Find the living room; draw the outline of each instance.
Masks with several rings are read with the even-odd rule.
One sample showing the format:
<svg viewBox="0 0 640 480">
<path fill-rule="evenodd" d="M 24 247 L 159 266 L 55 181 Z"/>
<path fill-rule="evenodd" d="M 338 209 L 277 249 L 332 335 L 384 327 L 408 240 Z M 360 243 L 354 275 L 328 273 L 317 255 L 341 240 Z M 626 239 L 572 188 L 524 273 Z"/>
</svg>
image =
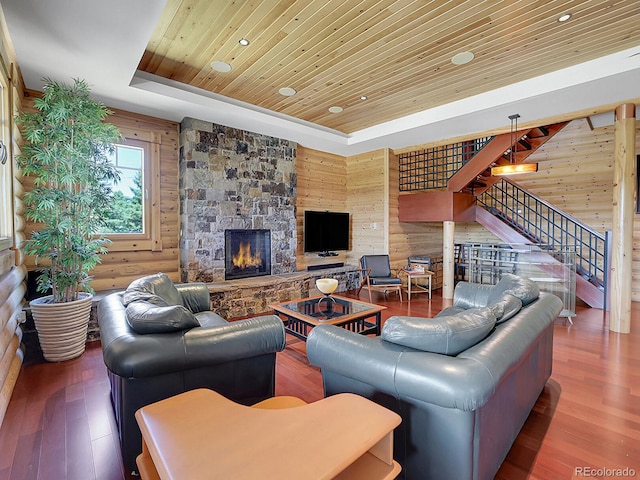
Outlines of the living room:
<svg viewBox="0 0 640 480">
<path fill-rule="evenodd" d="M 285 143 L 294 153 L 289 160 L 295 165 L 293 202 L 294 218 L 287 229 L 293 237 L 287 239 L 293 254 L 277 264 L 287 272 L 304 271 L 310 266 L 328 262 L 325 258 L 304 252 L 303 219 L 306 210 L 327 210 L 351 213 L 351 247 L 330 260 L 355 266 L 363 254 L 389 254 L 394 268 L 405 266 L 408 257 L 443 251 L 444 227 L 442 222 L 401 222 L 398 218 L 398 199 L 401 194 L 398 179 L 399 155 L 408 151 L 420 150 L 509 131 L 508 115 L 517 111 L 524 115 L 527 102 L 536 103 L 536 94 L 486 113 L 486 122 L 474 123 L 475 115 L 455 115 L 446 128 L 427 124 L 417 141 L 382 137 L 378 140 L 339 144 L 336 138 L 320 128 L 313 138 L 299 125 L 286 124 L 292 133 L 279 136 L 267 120 L 259 131 L 236 125 L 235 113 L 229 114 L 227 123 L 206 112 L 212 98 L 202 97 L 202 104 L 178 118 L 151 113 L 160 111 L 165 100 L 150 96 L 146 108 L 135 108 L 129 99 L 106 103 L 115 113 L 109 118 L 127 139 L 145 142 L 151 150 L 153 180 L 150 184 L 150 228 L 142 238 L 116 239 L 102 263 L 94 272 L 94 289 L 101 291 L 126 288 L 136 278 L 163 271 L 175 281 L 218 281 L 220 263 L 203 265 L 201 272 L 190 274 L 189 268 L 204 260 L 190 257 L 198 247 L 185 248 L 187 224 L 182 212 L 187 187 L 181 185 L 181 163 L 193 159 L 185 154 L 185 117 L 199 124 L 198 132 L 221 133 L 227 138 L 252 137 L 252 144 Z M 604 88 L 597 79 L 580 86 L 595 97 L 604 90 L 609 96 L 597 104 L 577 107 L 573 97 L 587 97 L 579 87 L 571 94 L 559 87 L 555 99 L 566 97 L 566 105 L 557 100 L 553 114 L 531 114 L 522 121 L 534 127 L 569 120 L 569 124 L 527 160 L 538 165 L 538 172 L 519 177 L 517 183 L 599 231 L 613 230 L 613 190 L 615 129 L 612 111 L 621 104 L 638 104 L 638 92 L 628 93 L 625 82 Z M 11 242 L 1 244 L 16 266 L 15 286 L 2 305 L 7 319 L 15 320 L 25 294 L 20 276 L 34 269 L 33 259 L 25 256 L 17 247 L 27 236 L 30 226 L 21 215 L 20 198 L 26 184 L 18 177 L 16 181 L 3 170 L 3 226 L 3 232 L 11 232 Z M 11 112 L 30 108 L 31 99 L 38 94 L 38 84 L 22 79 L 23 72 L 29 72 L 30 78 L 61 74 L 57 71 L 47 71 L 21 59 L 12 34 L 21 22 L 4 22 L 3 29 L 4 91 L 12 92 L 5 106 Z M 148 1 L 130 11 L 124 1 L 116 12 L 128 12 L 138 19 L 144 50 L 166 2 Z M 640 42 L 635 31 L 622 40 L 634 11 L 632 3 L 620 5 L 611 37 L 618 41 L 610 52 L 602 51 L 592 58 L 636 47 Z M 476 222 L 456 222 L 454 243 L 500 243 L 500 239 Z M 15 383 L 22 373 L 19 355 L 4 353 L 2 411 L 7 410 Z M 637 326 L 635 302 L 640 301 L 637 262 L 627 262 L 632 294 L 632 332 Z M 67 58 L 58 62 L 66 81 L 86 71 Z M 15 124 L 4 141 L 17 151 L 21 140 Z M 421 307 L 432 316 L 442 307 L 437 290 L 432 303 Z M 245 154 L 233 144 L 220 149 L 222 158 Z M 118 55 L 137 56 L 136 64 L 141 60 L 142 51 L 125 52 L 116 48 Z M 6 352 L 17 350 L 18 337 L 10 337 Z M 602 5 L 595 5 L 582 16 L 596 17 Z M 15 13 L 16 1 L 2 1 L 2 7 Z M 637 81 L 638 67 L 621 73 Z M 48 16 L 40 6 L 33 6 L 32 15 Z M 638 412 L 629 407 L 624 413 L 634 422 Z M 606 337 L 607 314 L 603 313 L 602 338 Z M 323 116 L 338 125 L 342 120 L 323 112 Z M 207 246 L 200 249 L 215 257 L 215 247 Z M 152 82 L 142 74 L 134 83 Z M 216 162 L 212 147 L 207 153 L 212 164 Z M 289 109 L 297 96 L 283 100 Z M 379 107 L 368 107 L 367 115 L 373 116 Z M 153 21 L 140 21 L 143 10 Z M 75 24 L 74 34 L 87 34 Z M 160 91 L 168 86 L 160 82 L 154 85 Z M 624 60 L 633 61 L 632 52 L 627 52 Z M 390 296 L 390 313 L 397 307 Z M 620 379 L 620 387 L 633 388 Z M 583 27 L 571 33 L 578 38 Z M 626 434 L 635 438 L 637 428 Z M 254 112 L 258 121 L 264 112 Z M 636 121 L 636 150 L 639 127 Z"/>
</svg>

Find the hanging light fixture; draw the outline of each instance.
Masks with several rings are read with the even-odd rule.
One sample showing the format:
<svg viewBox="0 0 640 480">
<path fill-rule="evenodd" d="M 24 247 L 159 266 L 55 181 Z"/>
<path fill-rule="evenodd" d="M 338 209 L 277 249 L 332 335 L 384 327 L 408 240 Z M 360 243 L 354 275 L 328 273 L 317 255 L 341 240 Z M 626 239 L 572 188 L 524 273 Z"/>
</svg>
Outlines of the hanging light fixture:
<svg viewBox="0 0 640 480">
<path fill-rule="evenodd" d="M 510 140 L 511 146 L 509 152 L 509 164 L 497 166 L 491 168 L 491 175 L 496 176 L 503 176 L 516 174 L 537 172 L 538 168 L 537 163 L 516 163 L 516 143 L 520 140 L 516 138 L 517 132 L 517 120 L 521 116 L 518 114 L 514 114 L 507 117 L 511 120 L 510 133 Z"/>
</svg>

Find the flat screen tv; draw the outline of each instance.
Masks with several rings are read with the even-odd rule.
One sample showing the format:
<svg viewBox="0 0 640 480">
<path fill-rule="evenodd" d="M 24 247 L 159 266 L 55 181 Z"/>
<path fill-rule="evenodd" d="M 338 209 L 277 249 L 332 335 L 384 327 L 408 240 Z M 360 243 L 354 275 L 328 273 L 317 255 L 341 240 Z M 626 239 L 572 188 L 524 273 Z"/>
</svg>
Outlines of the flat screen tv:
<svg viewBox="0 0 640 480">
<path fill-rule="evenodd" d="M 324 211 L 312 211 L 308 210 L 304 212 L 304 252 L 310 253 L 315 252 L 319 252 L 323 255 L 329 255 L 337 250 L 349 250 L 350 222 L 349 213 Z"/>
</svg>

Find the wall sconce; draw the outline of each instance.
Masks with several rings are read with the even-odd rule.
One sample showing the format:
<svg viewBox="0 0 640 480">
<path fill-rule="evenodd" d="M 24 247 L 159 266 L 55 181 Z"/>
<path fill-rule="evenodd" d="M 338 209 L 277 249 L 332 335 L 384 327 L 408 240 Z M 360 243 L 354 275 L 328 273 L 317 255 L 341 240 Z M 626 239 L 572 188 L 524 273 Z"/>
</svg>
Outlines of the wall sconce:
<svg viewBox="0 0 640 480">
<path fill-rule="evenodd" d="M 532 173 L 538 171 L 538 163 L 516 163 L 517 160 L 515 156 L 517 141 L 520 140 L 516 138 L 517 132 L 517 120 L 521 116 L 518 114 L 514 114 L 507 117 L 511 120 L 510 137 L 511 146 L 509 152 L 509 164 L 496 166 L 491 168 L 491 176 L 504 176 L 523 173 Z M 515 128 L 514 125 L 514 120 L 515 122 Z"/>
</svg>

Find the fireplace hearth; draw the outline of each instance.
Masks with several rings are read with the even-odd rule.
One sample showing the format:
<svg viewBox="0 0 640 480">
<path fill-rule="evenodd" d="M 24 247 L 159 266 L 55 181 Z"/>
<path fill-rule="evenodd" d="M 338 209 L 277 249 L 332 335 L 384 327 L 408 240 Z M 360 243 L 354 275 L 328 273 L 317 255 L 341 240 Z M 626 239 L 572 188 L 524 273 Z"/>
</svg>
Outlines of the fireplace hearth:
<svg viewBox="0 0 640 480">
<path fill-rule="evenodd" d="M 225 232 L 225 280 L 232 280 L 251 277 L 262 276 L 271 274 L 271 232 L 267 229 L 227 229 Z"/>
</svg>

